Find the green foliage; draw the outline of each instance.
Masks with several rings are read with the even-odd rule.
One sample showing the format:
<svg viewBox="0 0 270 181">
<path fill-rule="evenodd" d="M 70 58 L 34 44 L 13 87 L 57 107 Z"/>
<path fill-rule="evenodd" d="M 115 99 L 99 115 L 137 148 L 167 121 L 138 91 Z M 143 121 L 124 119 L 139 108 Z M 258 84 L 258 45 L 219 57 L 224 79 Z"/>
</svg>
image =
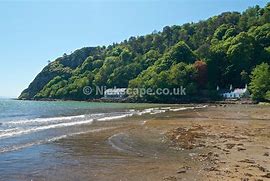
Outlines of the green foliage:
<svg viewBox="0 0 270 181">
<path fill-rule="evenodd" d="M 241 85 L 240 72 L 245 71 L 250 72 L 250 69 L 252 65 L 252 61 L 254 60 L 254 47 L 253 38 L 248 35 L 247 33 L 243 32 L 239 33 L 236 37 L 232 39 L 231 43 L 227 51 L 227 57 L 230 62 L 232 66 L 229 73 L 227 74 L 234 76 L 237 78 L 233 83 L 237 85 Z"/>
<path fill-rule="evenodd" d="M 100 98 L 93 95 L 87 96 L 83 94 L 82 90 L 84 86 L 131 87 L 153 88 L 154 89 L 165 87 L 170 88 L 185 86 L 189 95 L 186 96 L 186 99 L 206 97 L 211 98 L 218 98 L 216 90 L 217 85 L 221 88 L 226 88 L 231 84 L 235 87 L 242 87 L 250 83 L 254 99 L 269 99 L 269 93 L 264 88 L 258 86 L 256 82 L 260 80 L 257 72 L 264 72 L 256 69 L 252 72 L 255 67 L 263 62 L 270 63 L 270 4 L 267 4 L 263 9 L 258 6 L 251 7 L 242 13 L 232 12 L 228 12 L 212 17 L 207 20 L 196 23 L 187 23 L 180 26 L 165 26 L 161 32 L 155 32 L 144 36 L 132 37 L 120 43 L 115 43 L 106 47 L 87 47 L 77 50 L 70 54 L 65 54 L 48 64 L 21 95 L 20 98 L 25 99 L 36 99 L 45 98 L 86 100 L 84 99 Z M 140 99 L 147 101 L 178 101 L 184 98 L 175 96 L 145 96 Z M 256 89 L 253 87 L 260 87 Z"/>
<path fill-rule="evenodd" d="M 261 46 L 266 47 L 270 46 L 270 23 L 266 23 L 268 24 L 264 24 L 264 25 L 252 28 L 249 32 L 255 39 L 258 45 L 259 44 Z"/>
<path fill-rule="evenodd" d="M 188 95 L 187 94 L 188 97 L 193 95 L 196 94 L 197 89 L 196 88 L 195 78 L 197 75 L 197 71 L 195 68 L 192 64 L 186 64 L 182 62 L 178 63 L 175 63 L 170 67 L 167 69 L 160 72 L 156 72 L 156 66 L 158 66 L 158 64 L 156 64 L 150 67 L 135 79 L 131 80 L 129 83 L 130 88 L 138 88 L 151 89 L 155 92 L 157 89 L 164 88 L 169 89 L 172 93 L 174 88 L 176 88 L 185 87 Z M 162 101 L 166 102 L 167 101 L 181 99 L 180 95 L 158 95 L 154 94 L 156 95 L 143 95 L 142 99 L 146 100 L 157 101 Z M 135 96 L 139 96 L 141 95 L 137 95 Z"/>
<path fill-rule="evenodd" d="M 268 100 L 269 100 L 270 82 L 270 67 L 267 63 L 263 63 L 259 65 L 252 71 L 251 77 L 250 88 L 252 94 L 252 98 L 259 101 Z"/>
<path fill-rule="evenodd" d="M 225 37 L 225 33 L 229 30 L 230 26 L 231 25 L 225 24 L 224 24 L 219 27 L 217 29 L 214 34 L 214 37 L 212 38 L 216 38 L 218 40 L 222 40 L 223 38 L 224 35 Z"/>
<path fill-rule="evenodd" d="M 269 101 L 270 101 L 270 91 L 267 91 L 265 97 L 266 100 Z"/>
</svg>

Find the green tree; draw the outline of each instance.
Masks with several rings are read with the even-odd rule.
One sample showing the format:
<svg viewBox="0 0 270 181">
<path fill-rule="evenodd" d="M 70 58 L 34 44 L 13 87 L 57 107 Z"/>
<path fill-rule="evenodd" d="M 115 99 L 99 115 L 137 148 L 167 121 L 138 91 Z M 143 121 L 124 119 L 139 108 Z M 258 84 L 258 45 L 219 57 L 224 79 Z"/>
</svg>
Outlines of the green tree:
<svg viewBox="0 0 270 181">
<path fill-rule="evenodd" d="M 269 98 L 270 84 L 270 68 L 268 64 L 267 63 L 263 63 L 259 65 L 252 71 L 251 77 L 250 88 L 252 94 L 252 98 L 255 100 L 262 101 Z"/>
</svg>

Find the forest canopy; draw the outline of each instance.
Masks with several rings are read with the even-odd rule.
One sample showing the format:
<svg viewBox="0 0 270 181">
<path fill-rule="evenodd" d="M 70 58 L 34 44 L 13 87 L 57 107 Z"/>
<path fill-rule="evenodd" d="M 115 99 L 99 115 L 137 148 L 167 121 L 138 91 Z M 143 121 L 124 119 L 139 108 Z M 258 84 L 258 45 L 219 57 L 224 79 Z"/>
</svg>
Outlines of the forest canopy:
<svg viewBox="0 0 270 181">
<path fill-rule="evenodd" d="M 235 12 L 226 12 L 203 21 L 195 23 L 187 23 L 177 27 L 177 25 L 164 27 L 162 31 L 149 34 L 144 36 L 132 37 L 119 43 L 115 43 L 109 46 L 87 47 L 77 50 L 69 55 L 65 54 L 48 64 L 37 76 L 27 89 L 23 91 L 19 98 L 22 99 L 40 99 L 44 98 L 82 100 L 95 99 L 101 97 L 94 94 L 90 95 L 84 95 L 82 89 L 86 86 L 100 86 L 125 88 L 130 87 L 137 87 L 149 88 L 166 87 L 170 88 L 182 86 L 185 86 L 188 91 L 188 95 L 183 98 L 172 96 L 157 96 L 133 97 L 142 101 L 165 102 L 174 102 L 189 101 L 201 99 L 213 99 L 217 98 L 216 86 L 227 90 L 231 84 L 234 87 L 243 87 L 248 84 L 254 100 L 270 100 L 269 63 L 270 65 L 270 2 L 264 8 L 258 6 L 252 7 L 241 13 Z"/>
</svg>

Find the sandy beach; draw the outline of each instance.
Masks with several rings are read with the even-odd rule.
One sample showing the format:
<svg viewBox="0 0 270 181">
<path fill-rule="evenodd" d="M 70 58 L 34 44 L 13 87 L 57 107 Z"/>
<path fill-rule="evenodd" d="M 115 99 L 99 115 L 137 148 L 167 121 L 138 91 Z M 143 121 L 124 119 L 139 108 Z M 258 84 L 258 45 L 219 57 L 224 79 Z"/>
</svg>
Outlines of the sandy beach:
<svg viewBox="0 0 270 181">
<path fill-rule="evenodd" d="M 59 151 L 59 157 L 63 157 L 67 160 L 70 160 L 69 164 L 54 167 L 33 179 L 40 180 L 137 180 L 244 180 L 270 180 L 270 108 L 266 106 L 248 105 L 210 105 L 206 108 L 198 109 L 191 109 L 179 111 L 173 111 L 154 115 L 136 116 L 119 120 L 99 122 L 92 123 L 89 133 L 74 136 L 59 140 L 55 144 L 59 146 L 65 152 L 64 156 Z M 20 178 L 29 178 L 26 174 Z"/>
</svg>

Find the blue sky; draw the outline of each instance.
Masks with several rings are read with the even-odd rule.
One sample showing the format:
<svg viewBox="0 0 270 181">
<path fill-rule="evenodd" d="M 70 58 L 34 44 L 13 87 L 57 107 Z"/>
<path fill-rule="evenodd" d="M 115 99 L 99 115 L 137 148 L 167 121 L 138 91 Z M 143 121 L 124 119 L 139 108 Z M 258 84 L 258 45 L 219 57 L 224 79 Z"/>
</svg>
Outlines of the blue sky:
<svg viewBox="0 0 270 181">
<path fill-rule="evenodd" d="M 42 69 L 46 65 L 48 60 L 53 60 L 58 57 L 82 47 L 89 46 L 104 45 L 108 45 L 114 42 L 119 42 L 132 36 L 148 34 L 156 30 L 162 30 L 163 26 L 176 24 L 178 25 L 189 22 L 196 22 L 221 13 L 225 11 L 244 11 L 247 7 L 257 5 L 264 6 L 268 0 L 162 0 L 97 0 L 93 1 L 89 0 L 80 1 L 62 0 L 45 0 L 35 1 L 14 0 L 6 1 L 0 0 L 0 86 L 0 96 L 11 97 L 17 97 L 23 89 L 27 87 L 34 78 Z"/>
</svg>

